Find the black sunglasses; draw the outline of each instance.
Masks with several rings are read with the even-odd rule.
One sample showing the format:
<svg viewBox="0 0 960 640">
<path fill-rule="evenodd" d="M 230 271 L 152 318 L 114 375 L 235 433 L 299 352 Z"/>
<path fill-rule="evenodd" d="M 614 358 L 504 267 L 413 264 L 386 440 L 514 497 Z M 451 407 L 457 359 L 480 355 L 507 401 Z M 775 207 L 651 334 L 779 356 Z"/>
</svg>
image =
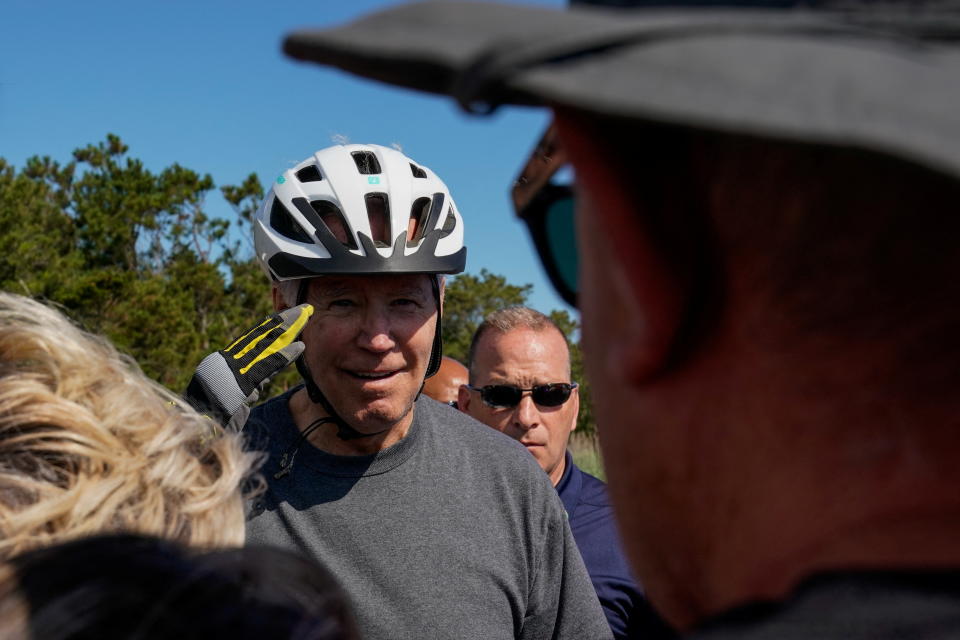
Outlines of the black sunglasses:
<svg viewBox="0 0 960 640">
<path fill-rule="evenodd" d="M 543 407 L 555 407 L 564 404 L 569 398 L 573 389 L 577 388 L 577 383 L 551 383 L 527 388 L 522 388 L 512 385 L 488 385 L 480 388 L 470 385 L 466 385 L 470 390 L 479 392 L 484 403 L 493 408 L 500 409 L 518 406 L 525 392 L 530 392 L 534 403 Z"/>
<path fill-rule="evenodd" d="M 516 214 L 526 224 L 542 263 L 552 284 L 564 301 L 576 308 L 578 287 L 577 279 L 578 257 L 574 224 L 574 192 L 570 185 L 556 183 L 554 179 L 558 172 L 567 165 L 567 154 L 559 144 L 554 126 L 550 126 L 540 140 L 519 176 L 515 181 L 511 194 Z"/>
</svg>

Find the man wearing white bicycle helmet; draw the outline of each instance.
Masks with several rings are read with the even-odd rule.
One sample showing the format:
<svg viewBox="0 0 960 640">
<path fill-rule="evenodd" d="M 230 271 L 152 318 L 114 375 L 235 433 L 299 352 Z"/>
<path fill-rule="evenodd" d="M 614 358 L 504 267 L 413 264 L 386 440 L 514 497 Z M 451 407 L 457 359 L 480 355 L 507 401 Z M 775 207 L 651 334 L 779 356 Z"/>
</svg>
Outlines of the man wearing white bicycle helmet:
<svg viewBox="0 0 960 640">
<path fill-rule="evenodd" d="M 610 634 L 554 490 L 523 447 L 462 414 L 419 394 L 426 378 L 436 372 L 441 357 L 440 321 L 444 275 L 464 270 L 463 221 L 445 185 L 433 172 L 394 149 L 373 145 L 340 145 L 320 151 L 279 176 L 253 221 L 257 257 L 273 281 L 273 301 L 278 310 L 309 302 L 314 311 L 301 336 L 306 348 L 296 364 L 306 384 L 254 409 L 246 428 L 251 445 L 269 453 L 264 470 L 268 487 L 251 512 L 247 539 L 299 550 L 328 564 L 350 594 L 364 638 L 605 638 Z"/>
</svg>

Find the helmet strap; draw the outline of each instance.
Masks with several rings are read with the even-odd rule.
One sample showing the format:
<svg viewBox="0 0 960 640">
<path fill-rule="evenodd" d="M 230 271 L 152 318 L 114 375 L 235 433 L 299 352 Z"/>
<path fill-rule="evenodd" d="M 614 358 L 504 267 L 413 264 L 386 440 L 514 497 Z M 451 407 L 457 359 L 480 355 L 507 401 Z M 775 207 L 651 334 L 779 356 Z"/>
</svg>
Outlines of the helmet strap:
<svg viewBox="0 0 960 640">
<path fill-rule="evenodd" d="M 437 318 L 434 338 L 431 355 L 425 375 L 425 379 L 431 377 L 437 373 L 440 367 L 441 363 L 443 347 L 441 318 L 442 314 L 440 293 L 439 288 L 439 276 L 433 275 L 431 278 L 432 289 L 436 304 L 437 312 Z"/>
<path fill-rule="evenodd" d="M 424 379 L 418 392 L 415 401 L 419 398 L 423 391 L 427 379 L 431 377 L 437 373 L 441 365 L 443 345 L 442 342 L 442 327 L 441 323 L 442 313 L 438 280 L 440 276 L 434 275 L 431 281 L 437 308 L 437 319 L 433 344 L 429 362 Z"/>
</svg>

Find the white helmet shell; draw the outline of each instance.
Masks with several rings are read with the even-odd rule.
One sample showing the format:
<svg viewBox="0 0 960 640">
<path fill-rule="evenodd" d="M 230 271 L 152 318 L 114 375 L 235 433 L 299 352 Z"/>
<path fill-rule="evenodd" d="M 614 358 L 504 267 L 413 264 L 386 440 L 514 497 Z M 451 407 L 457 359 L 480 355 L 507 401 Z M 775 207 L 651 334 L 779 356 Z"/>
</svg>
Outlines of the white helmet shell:
<svg viewBox="0 0 960 640">
<path fill-rule="evenodd" d="M 418 273 L 460 273 L 465 267 L 466 249 L 463 245 L 463 221 L 445 184 L 429 169 L 416 163 L 399 151 L 378 145 L 352 144 L 326 148 L 288 170 L 276 179 L 269 194 L 255 215 L 253 223 L 255 251 L 260 264 L 273 280 L 282 281 L 329 274 Z"/>
</svg>

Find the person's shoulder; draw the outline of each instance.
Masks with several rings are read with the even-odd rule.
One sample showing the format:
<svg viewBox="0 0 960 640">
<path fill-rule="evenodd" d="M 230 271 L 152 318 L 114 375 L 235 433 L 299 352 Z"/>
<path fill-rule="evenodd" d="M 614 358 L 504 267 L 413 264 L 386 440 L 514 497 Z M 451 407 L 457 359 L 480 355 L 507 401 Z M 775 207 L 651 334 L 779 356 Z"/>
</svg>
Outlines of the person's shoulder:
<svg viewBox="0 0 960 640">
<path fill-rule="evenodd" d="M 446 430 L 456 430 L 458 435 L 489 442 L 499 442 L 503 439 L 512 440 L 490 427 L 480 422 L 464 412 L 426 396 L 421 396 L 416 405 L 416 410 L 424 419 Z"/>
<path fill-rule="evenodd" d="M 580 473 L 582 482 L 578 503 L 600 508 L 612 508 L 606 483 L 594 476 L 580 469 L 574 465 L 575 471 Z"/>
<path fill-rule="evenodd" d="M 515 440 L 459 410 L 434 400 L 423 395 L 417 402 L 416 411 L 421 412 L 422 420 L 432 423 L 437 433 L 443 436 L 454 434 L 454 438 L 444 438 L 448 445 L 460 449 L 464 454 L 481 459 L 485 465 L 491 467 L 506 466 L 513 470 L 545 475 L 525 447 Z"/>
<path fill-rule="evenodd" d="M 297 389 L 291 389 L 277 396 L 275 396 L 253 407 L 250 414 L 250 420 L 260 422 L 283 419 L 289 414 L 288 402 L 290 398 Z"/>
<path fill-rule="evenodd" d="M 293 420 L 289 410 L 289 398 L 297 391 L 297 387 L 267 400 L 251 409 L 249 417 L 244 427 L 243 432 L 248 448 L 260 450 L 268 449 L 268 443 L 277 432 L 280 425 L 288 423 L 292 424 Z"/>
<path fill-rule="evenodd" d="M 730 609 L 702 622 L 688 637 L 692 640 L 761 640 L 816 637 L 821 640 L 838 640 L 852 638 L 869 638 L 873 640 L 892 640 L 900 638 L 948 639 L 957 638 L 956 622 L 960 605 L 960 571 L 946 568 L 925 570 L 848 570 L 809 575 L 779 602 L 754 602 Z"/>
</svg>

